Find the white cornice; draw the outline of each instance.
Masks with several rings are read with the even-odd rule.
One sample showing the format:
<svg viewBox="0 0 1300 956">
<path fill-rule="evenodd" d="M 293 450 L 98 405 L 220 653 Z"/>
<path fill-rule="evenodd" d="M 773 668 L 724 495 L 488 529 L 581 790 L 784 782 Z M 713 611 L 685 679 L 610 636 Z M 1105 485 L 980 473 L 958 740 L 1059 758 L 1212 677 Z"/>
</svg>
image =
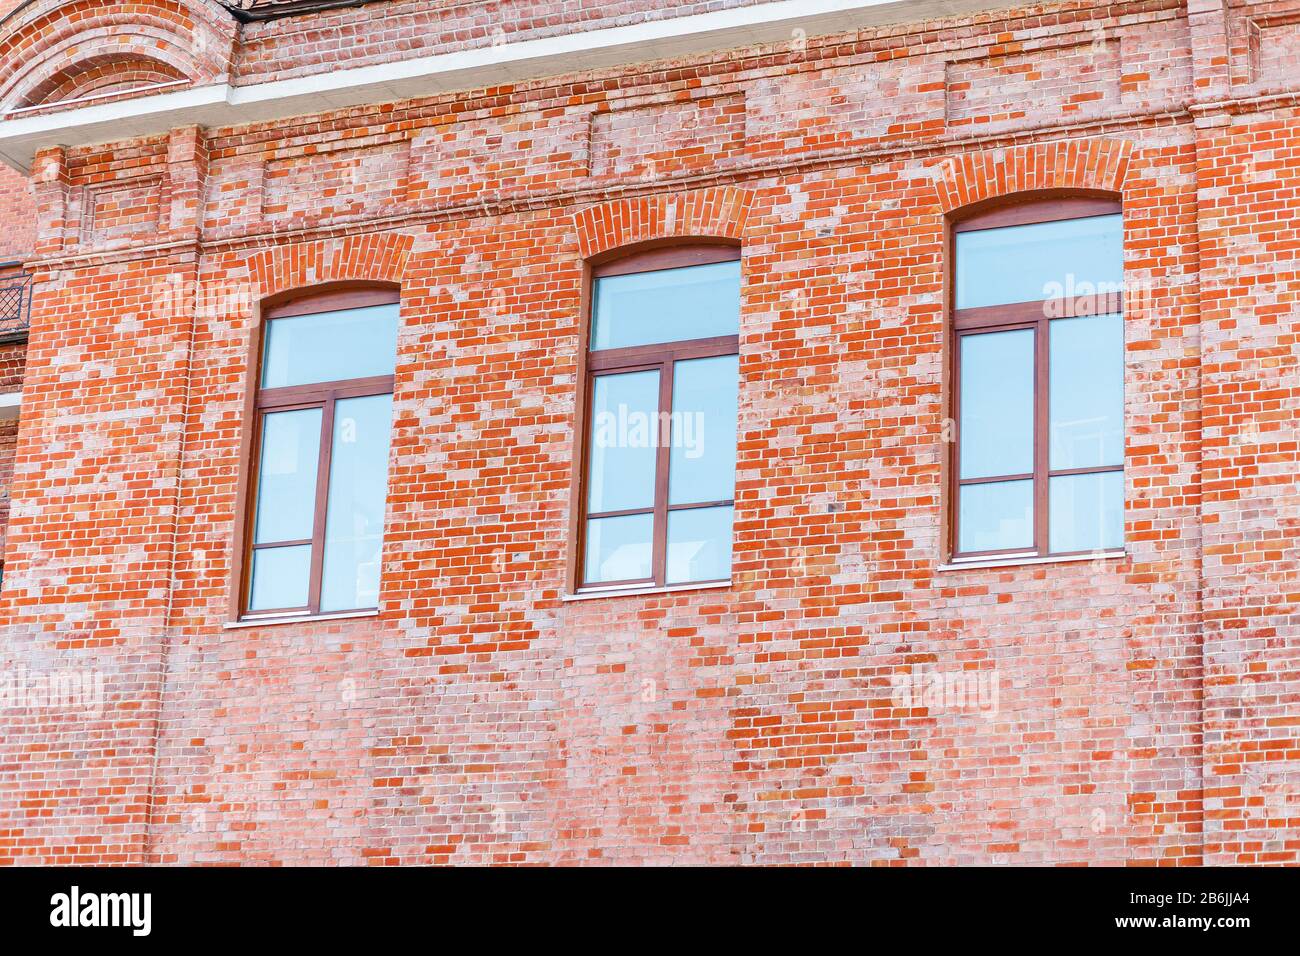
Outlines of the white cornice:
<svg viewBox="0 0 1300 956">
<path fill-rule="evenodd" d="M 833 34 L 888 24 L 955 16 L 1008 6 L 1007 0 L 777 0 L 751 6 L 471 49 L 242 86 L 220 84 L 0 121 L 0 161 L 26 174 L 37 151 L 50 146 L 83 146 L 163 133 L 177 126 L 195 125 L 217 127 L 269 121 L 374 103 L 404 100 L 717 50 L 790 40 L 799 29 L 809 36 Z"/>
</svg>

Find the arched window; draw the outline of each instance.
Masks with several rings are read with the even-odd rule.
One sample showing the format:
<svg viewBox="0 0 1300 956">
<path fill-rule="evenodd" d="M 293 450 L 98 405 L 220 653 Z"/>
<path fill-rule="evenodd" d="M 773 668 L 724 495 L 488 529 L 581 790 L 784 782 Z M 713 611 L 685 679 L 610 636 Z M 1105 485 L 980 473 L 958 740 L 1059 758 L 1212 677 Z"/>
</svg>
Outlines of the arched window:
<svg viewBox="0 0 1300 956">
<path fill-rule="evenodd" d="M 650 588 L 730 580 L 736 444 L 740 286 L 740 249 L 734 246 L 703 244 L 659 248 L 605 262 L 593 267 L 583 427 L 576 585 L 583 592 Z"/>
<path fill-rule="evenodd" d="M 341 287 L 270 304 L 264 308 L 253 438 L 253 467 L 241 604 L 244 617 L 282 617 L 364 610 L 377 607 L 386 494 L 398 315 L 398 291 L 387 287 Z"/>
<path fill-rule="evenodd" d="M 1103 552 L 1124 547 L 1124 365 L 1122 219 L 1118 202 L 1091 196 L 1005 204 L 953 224 L 952 254 L 954 413 L 957 428 L 952 483 L 951 555 L 953 562 Z"/>
</svg>

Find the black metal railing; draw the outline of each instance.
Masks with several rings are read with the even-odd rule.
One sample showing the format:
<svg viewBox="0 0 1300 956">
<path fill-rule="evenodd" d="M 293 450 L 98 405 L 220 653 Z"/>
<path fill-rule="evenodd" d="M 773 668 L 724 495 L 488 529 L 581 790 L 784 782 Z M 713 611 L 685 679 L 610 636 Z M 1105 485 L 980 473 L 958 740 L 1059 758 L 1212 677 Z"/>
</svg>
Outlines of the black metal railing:
<svg viewBox="0 0 1300 956">
<path fill-rule="evenodd" d="M 32 291 L 32 277 L 30 273 L 12 273 L 8 275 L 0 275 L 0 341 L 6 341 L 25 337 L 29 329 Z"/>
</svg>

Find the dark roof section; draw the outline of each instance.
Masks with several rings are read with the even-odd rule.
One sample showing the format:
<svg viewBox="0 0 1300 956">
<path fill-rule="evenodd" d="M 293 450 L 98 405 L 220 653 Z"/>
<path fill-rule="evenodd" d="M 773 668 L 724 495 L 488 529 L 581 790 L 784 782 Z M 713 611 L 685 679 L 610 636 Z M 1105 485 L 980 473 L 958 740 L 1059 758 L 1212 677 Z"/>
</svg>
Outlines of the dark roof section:
<svg viewBox="0 0 1300 956">
<path fill-rule="evenodd" d="M 243 22 L 270 20 L 347 7 L 359 7 L 379 0 L 216 0 L 230 12 L 236 20 Z M 6 22 L 31 4 L 35 0 L 23 0 L 0 18 L 0 24 Z"/>
<path fill-rule="evenodd" d="M 309 14 L 333 9 L 362 6 L 378 0 L 217 0 L 224 6 L 241 22 L 262 21 Z"/>
</svg>

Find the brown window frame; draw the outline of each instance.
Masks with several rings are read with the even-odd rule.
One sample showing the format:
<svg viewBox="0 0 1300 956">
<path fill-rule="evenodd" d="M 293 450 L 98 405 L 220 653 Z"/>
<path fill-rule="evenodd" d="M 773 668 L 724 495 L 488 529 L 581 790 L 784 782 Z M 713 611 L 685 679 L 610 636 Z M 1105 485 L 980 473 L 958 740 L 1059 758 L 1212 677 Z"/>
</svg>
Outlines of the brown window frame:
<svg viewBox="0 0 1300 956">
<path fill-rule="evenodd" d="M 393 394 L 395 375 L 389 375 L 265 389 L 261 386 L 266 338 L 271 320 L 295 316 L 328 314 L 335 311 L 401 303 L 399 287 L 376 283 L 338 283 L 270 298 L 262 303 L 257 330 L 251 342 L 249 399 L 245 416 L 245 451 L 241 459 L 247 464 L 247 480 L 243 482 L 238 517 L 241 534 L 235 569 L 237 584 L 232 611 L 240 621 L 321 616 L 320 603 L 323 572 L 324 543 L 335 404 L 341 399 Z M 254 543 L 264 423 L 268 413 L 321 408 L 321 435 L 318 454 L 312 537 L 300 540 L 272 542 L 261 545 Z M 291 608 L 250 610 L 253 558 L 255 551 L 308 544 L 312 547 L 307 605 Z M 372 611 L 377 607 L 333 610 L 328 615 Z"/>
<path fill-rule="evenodd" d="M 616 593 L 629 590 L 704 586 L 727 583 L 731 578 L 666 584 L 668 513 L 710 507 L 734 506 L 734 496 L 725 500 L 674 505 L 668 503 L 670 436 L 664 433 L 672 406 L 674 365 L 679 361 L 739 354 L 739 334 L 595 351 L 589 348 L 594 316 L 596 282 L 599 278 L 742 260 L 741 246 L 709 238 L 648 244 L 617 251 L 588 263 L 584 285 L 581 384 L 577 417 L 574 506 L 571 525 L 570 592 L 577 594 Z M 649 370 L 659 371 L 658 436 L 655 464 L 655 494 L 653 507 L 609 512 L 588 513 L 588 485 L 591 449 L 591 402 L 597 376 Z M 650 578 L 584 583 L 588 520 L 636 514 L 653 514 L 651 574 Z"/>
<path fill-rule="evenodd" d="M 1092 553 L 1096 551 L 1051 552 L 1049 537 L 1049 482 L 1052 477 L 1125 471 L 1125 464 L 1051 470 L 1049 455 L 1050 394 L 1049 390 L 1050 324 L 1056 318 L 1123 313 L 1123 293 L 1085 296 L 1062 300 L 1043 300 L 961 309 L 956 308 L 956 234 L 995 228 L 1123 214 L 1120 199 L 1106 195 L 1036 195 L 1012 197 L 984 207 L 949 224 L 947 280 L 950 300 L 952 445 L 949 459 L 947 556 L 954 563 L 1017 557 L 1029 558 L 1066 557 Z M 965 335 L 1027 329 L 1035 330 L 1034 385 L 1034 467 L 1031 473 L 960 479 L 961 430 L 961 343 Z M 964 552 L 959 550 L 960 489 L 968 485 L 1033 479 L 1033 545 L 1026 547 Z"/>
</svg>

